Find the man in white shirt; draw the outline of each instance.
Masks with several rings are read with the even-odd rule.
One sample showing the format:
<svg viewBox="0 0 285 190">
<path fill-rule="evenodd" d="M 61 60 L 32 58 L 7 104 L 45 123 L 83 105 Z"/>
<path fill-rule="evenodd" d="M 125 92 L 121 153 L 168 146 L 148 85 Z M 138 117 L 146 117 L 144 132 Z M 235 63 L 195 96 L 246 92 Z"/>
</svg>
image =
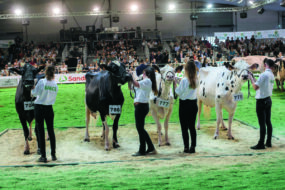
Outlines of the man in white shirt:
<svg viewBox="0 0 285 190">
<path fill-rule="evenodd" d="M 266 70 L 260 75 L 258 80 L 256 81 L 253 75 L 249 75 L 249 79 L 250 79 L 254 89 L 256 90 L 256 110 L 259 123 L 260 127 L 260 137 L 259 141 L 257 145 L 251 147 L 251 149 L 257 150 L 260 149 L 265 149 L 265 146 L 268 147 L 272 147 L 271 141 L 272 137 L 271 111 L 272 103 L 271 99 L 274 83 L 274 76 L 272 71 L 275 65 L 273 60 L 269 59 L 265 59 L 264 62 Z M 267 128 L 267 139 L 265 145 L 264 144 L 266 131 L 266 126 Z"/>
</svg>

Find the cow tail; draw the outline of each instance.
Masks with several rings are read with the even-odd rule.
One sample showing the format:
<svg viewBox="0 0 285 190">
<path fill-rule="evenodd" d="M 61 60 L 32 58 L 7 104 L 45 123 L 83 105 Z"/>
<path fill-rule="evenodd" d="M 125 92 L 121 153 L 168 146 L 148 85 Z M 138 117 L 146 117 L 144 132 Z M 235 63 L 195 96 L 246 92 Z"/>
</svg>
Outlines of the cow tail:
<svg viewBox="0 0 285 190">
<path fill-rule="evenodd" d="M 210 119 L 211 115 L 211 107 L 210 106 L 206 106 L 204 103 L 203 108 L 203 112 L 205 119 Z"/>
</svg>

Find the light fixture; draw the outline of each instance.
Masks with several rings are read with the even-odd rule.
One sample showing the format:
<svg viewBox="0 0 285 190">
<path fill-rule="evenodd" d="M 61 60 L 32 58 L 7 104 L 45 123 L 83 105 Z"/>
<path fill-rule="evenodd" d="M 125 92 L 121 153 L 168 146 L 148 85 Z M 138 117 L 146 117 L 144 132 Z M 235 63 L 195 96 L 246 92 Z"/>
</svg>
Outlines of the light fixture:
<svg viewBox="0 0 285 190">
<path fill-rule="evenodd" d="M 213 7 L 213 5 L 212 4 L 208 4 L 207 7 L 209 9 Z"/>
<path fill-rule="evenodd" d="M 132 4 L 134 5 L 131 5 L 130 9 L 132 10 L 130 11 L 137 11 L 138 10 L 138 6 L 136 4 Z"/>
<path fill-rule="evenodd" d="M 19 16 L 23 14 L 21 13 L 23 13 L 21 9 L 16 9 L 15 12 L 16 15 Z"/>
<path fill-rule="evenodd" d="M 252 1 L 253 0 L 249 1 L 249 4 L 253 5 L 255 3 Z"/>
<path fill-rule="evenodd" d="M 99 11 L 99 7 L 95 7 L 93 10 L 94 12 L 98 12 Z"/>
<path fill-rule="evenodd" d="M 60 9 L 58 8 L 54 8 L 53 11 L 54 14 L 57 15 L 60 13 Z"/>
<path fill-rule="evenodd" d="M 168 9 L 169 10 L 174 10 L 176 8 L 175 5 L 176 4 L 169 4 Z"/>
</svg>

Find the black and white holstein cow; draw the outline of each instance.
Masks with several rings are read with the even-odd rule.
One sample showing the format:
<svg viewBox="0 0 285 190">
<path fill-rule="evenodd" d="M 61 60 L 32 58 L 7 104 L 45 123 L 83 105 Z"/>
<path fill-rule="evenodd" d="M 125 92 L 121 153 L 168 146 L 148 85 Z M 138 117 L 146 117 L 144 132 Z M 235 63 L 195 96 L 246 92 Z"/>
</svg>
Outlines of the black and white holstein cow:
<svg viewBox="0 0 285 190">
<path fill-rule="evenodd" d="M 90 117 L 91 114 L 96 120 L 97 115 L 96 112 L 99 111 L 100 115 L 103 125 L 103 135 L 102 135 L 105 140 L 105 150 L 110 150 L 108 137 L 109 133 L 109 128 L 106 120 L 106 116 L 110 115 L 115 116 L 113 124 L 113 147 L 118 149 L 119 145 L 118 143 L 117 136 L 118 124 L 121 112 L 122 107 L 124 102 L 124 97 L 121 88 L 121 86 L 132 79 L 131 74 L 127 73 L 123 64 L 115 63 L 111 62 L 107 67 L 106 65 L 106 70 L 96 73 L 86 73 L 86 91 L 85 89 L 86 96 L 85 100 L 86 102 L 86 126 L 85 141 L 90 141 L 88 127 L 89 129 Z"/>
<path fill-rule="evenodd" d="M 224 66 L 220 67 L 211 67 L 201 68 L 199 71 L 199 77 L 198 75 L 199 84 L 197 93 L 198 103 L 198 114 L 197 129 L 200 129 L 200 118 L 202 103 L 209 107 L 216 107 L 216 119 L 217 124 L 214 139 L 217 139 L 219 135 L 219 127 L 222 123 L 222 128 L 226 129 L 223 121 L 222 112 L 222 107 L 229 113 L 228 126 L 228 134 L 227 132 L 228 139 L 235 139 L 232 135 L 231 128 L 233 118 L 237 105 L 238 96 L 233 95 L 239 95 L 242 86 L 248 79 L 249 70 L 255 69 L 259 66 L 256 63 L 250 66 L 244 61 L 239 61 L 233 66 L 227 64 L 228 68 Z"/>
<path fill-rule="evenodd" d="M 30 154 L 30 150 L 28 140 L 32 140 L 32 122 L 34 119 L 34 107 L 33 103 L 34 99 L 36 99 L 31 96 L 31 90 L 35 83 L 34 82 L 34 78 L 35 80 L 37 74 L 45 67 L 43 66 L 42 66 L 37 69 L 28 63 L 26 63 L 23 68 L 19 70 L 15 68 L 11 68 L 10 70 L 11 72 L 15 72 L 23 77 L 20 80 L 16 91 L 15 102 L 16 110 L 18 114 L 24 133 L 25 141 L 25 145 L 24 154 Z M 28 128 L 27 123 L 28 122 L 30 129 Z M 37 133 L 36 131 L 36 135 L 37 137 Z"/>
<path fill-rule="evenodd" d="M 155 97 L 152 92 L 150 99 L 150 109 L 152 116 L 155 121 L 157 125 L 158 139 L 158 143 L 160 147 L 162 144 L 161 130 L 161 126 L 160 119 L 164 119 L 165 137 L 165 145 L 170 145 L 169 139 L 168 136 L 168 126 L 169 120 L 171 116 L 173 108 L 173 100 L 172 85 L 174 82 L 175 73 L 173 68 L 167 65 L 166 66 L 161 69 L 160 68 L 160 73 L 156 73 L 156 81 L 158 89 L 159 92 L 157 97 Z"/>
</svg>

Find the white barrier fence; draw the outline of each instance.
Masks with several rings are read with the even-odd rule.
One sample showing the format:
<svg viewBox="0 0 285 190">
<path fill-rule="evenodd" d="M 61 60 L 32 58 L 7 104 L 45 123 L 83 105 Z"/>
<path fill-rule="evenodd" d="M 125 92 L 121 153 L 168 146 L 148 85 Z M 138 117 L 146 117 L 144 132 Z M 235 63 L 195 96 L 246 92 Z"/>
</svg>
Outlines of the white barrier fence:
<svg viewBox="0 0 285 190">
<path fill-rule="evenodd" d="M 74 73 L 75 74 L 70 73 L 72 74 L 56 74 L 55 77 L 55 81 L 59 84 L 64 83 L 68 84 L 69 83 L 85 83 L 86 81 L 85 77 L 85 73 L 78 74 Z M 0 88 L 11 87 L 16 87 L 18 84 L 21 78 L 21 76 L 9 76 L 5 77 L 0 77 Z"/>
</svg>

